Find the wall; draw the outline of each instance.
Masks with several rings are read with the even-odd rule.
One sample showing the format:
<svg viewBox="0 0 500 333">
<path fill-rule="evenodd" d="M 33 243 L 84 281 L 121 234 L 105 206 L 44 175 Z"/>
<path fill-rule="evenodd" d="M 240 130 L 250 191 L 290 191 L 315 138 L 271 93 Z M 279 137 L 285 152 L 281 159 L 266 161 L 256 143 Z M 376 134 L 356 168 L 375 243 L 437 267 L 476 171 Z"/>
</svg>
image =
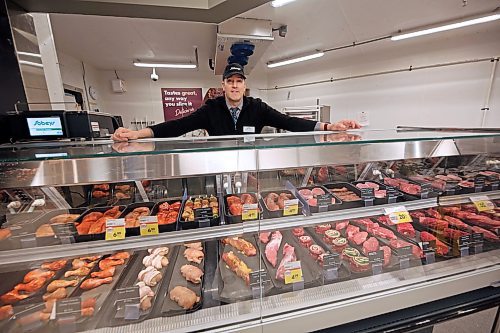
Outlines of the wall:
<svg viewBox="0 0 500 333">
<path fill-rule="evenodd" d="M 91 110 L 100 109 L 101 103 L 100 104 L 101 98 L 99 94 L 103 89 L 99 71 L 94 67 L 85 63 L 83 68 L 82 61 L 70 55 L 58 50 L 58 58 L 61 74 L 63 84 L 82 89 L 84 102 L 84 107 Z M 88 90 L 90 86 L 94 87 L 98 93 L 98 96 L 96 100 L 92 99 L 88 94 Z M 84 81 L 84 67 L 85 69 L 85 83 Z"/>
<path fill-rule="evenodd" d="M 397 125 L 432 126 L 480 126 L 483 107 L 492 67 L 492 62 L 483 62 L 378 76 L 268 91 L 269 102 L 275 107 L 314 105 L 319 97 L 320 103 L 332 106 L 332 122 L 344 118 L 355 118 L 362 111 L 369 112 L 370 128 L 392 128 Z M 492 23 L 460 30 L 397 42 L 388 40 L 348 49 L 326 53 L 324 57 L 314 60 L 269 70 L 269 87 L 290 85 L 351 76 L 390 70 L 488 57 L 500 57 L 500 24 Z M 497 66 L 495 79 L 486 126 L 493 127 L 500 127 L 500 66 Z"/>
<path fill-rule="evenodd" d="M 153 121 L 156 123 L 164 121 L 162 103 L 161 88 L 202 88 L 204 96 L 209 87 L 221 87 L 221 76 L 215 76 L 208 66 L 200 63 L 200 70 L 188 70 L 158 69 L 159 80 L 155 83 L 150 79 L 151 69 L 139 69 L 128 71 L 118 71 L 119 77 L 125 81 L 127 91 L 124 93 L 113 93 L 111 87 L 111 80 L 116 79 L 114 71 L 99 71 L 100 89 L 100 100 L 101 111 L 113 114 L 121 115 L 125 126 L 132 127 L 131 123 L 136 117 L 138 121 Z M 256 72 L 251 74 L 252 79 L 248 81 L 248 88 L 251 90 L 252 96 L 258 97 L 268 95 L 264 92 L 260 92 L 257 87 L 265 85 L 267 81 L 263 73 Z"/>
</svg>

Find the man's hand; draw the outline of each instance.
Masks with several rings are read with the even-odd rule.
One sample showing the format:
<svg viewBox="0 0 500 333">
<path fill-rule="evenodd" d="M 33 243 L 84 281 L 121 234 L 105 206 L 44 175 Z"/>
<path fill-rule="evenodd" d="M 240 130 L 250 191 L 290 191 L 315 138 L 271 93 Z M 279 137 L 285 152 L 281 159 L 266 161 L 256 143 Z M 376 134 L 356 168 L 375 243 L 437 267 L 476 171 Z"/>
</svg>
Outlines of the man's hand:
<svg viewBox="0 0 500 333">
<path fill-rule="evenodd" d="M 357 121 L 353 120 L 341 120 L 339 122 L 327 125 L 327 130 L 334 131 L 345 131 L 351 129 L 359 129 L 362 127 Z"/>
<path fill-rule="evenodd" d="M 123 141 L 134 140 L 142 138 L 149 138 L 153 136 L 152 133 L 151 129 L 147 128 L 136 131 L 137 130 L 131 130 L 123 127 L 119 127 L 114 133 L 112 136 L 113 141 L 118 141 L 122 142 Z"/>
</svg>

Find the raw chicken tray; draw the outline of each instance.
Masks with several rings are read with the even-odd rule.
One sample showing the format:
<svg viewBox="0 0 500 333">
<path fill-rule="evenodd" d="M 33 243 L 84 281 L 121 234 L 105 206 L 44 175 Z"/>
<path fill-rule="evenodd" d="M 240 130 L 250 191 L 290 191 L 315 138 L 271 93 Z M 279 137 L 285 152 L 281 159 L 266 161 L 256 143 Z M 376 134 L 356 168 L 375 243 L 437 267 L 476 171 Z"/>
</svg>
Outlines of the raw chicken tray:
<svg viewBox="0 0 500 333">
<path fill-rule="evenodd" d="M 223 204 L 224 202 L 224 207 L 223 211 L 224 211 L 225 222 L 229 224 L 245 222 L 242 219 L 242 215 L 234 215 L 230 212 L 230 208 L 228 202 L 227 203 L 227 198 L 233 196 L 241 197 L 243 194 L 247 194 L 251 195 L 254 199 L 255 203 L 257 204 L 257 208 L 259 212 L 256 219 L 252 219 L 254 220 L 258 220 L 261 213 L 262 213 L 262 209 L 259 201 L 257 198 L 257 194 L 252 192 L 246 192 L 248 193 L 230 194 L 224 196 Z M 252 220 L 247 220 L 250 221 Z"/>
<path fill-rule="evenodd" d="M 176 257 L 177 247 L 170 246 L 166 257 L 169 261 L 168 265 L 159 270 L 163 277 L 159 283 L 150 289 L 155 293 L 151 301 L 152 306 L 145 311 L 140 309 L 140 317 L 136 320 L 128 320 L 124 319 L 124 312 L 123 308 L 119 308 L 117 290 L 130 287 L 135 287 L 138 281 L 138 273 L 147 267 L 143 263 L 143 258 L 151 254 L 146 250 L 144 250 L 137 252 L 129 263 L 126 271 L 107 301 L 106 308 L 103 313 L 98 327 L 117 326 L 126 325 L 141 322 L 151 317 L 157 307 L 161 304 L 161 300 L 158 300 L 158 297 L 162 283 L 168 280 L 168 276 L 170 276 L 173 268 L 173 261 Z"/>
<path fill-rule="evenodd" d="M 219 300 L 227 303 L 231 303 L 251 299 L 252 297 L 252 290 L 250 286 L 246 284 L 244 280 L 238 276 L 229 268 L 222 258 L 222 254 L 231 251 L 240 259 L 253 271 L 257 271 L 261 268 L 265 267 L 261 262 L 266 259 L 261 254 L 260 248 L 256 246 L 256 242 L 254 236 L 242 237 L 256 247 L 257 255 L 253 256 L 246 256 L 231 245 L 219 242 L 219 247 L 221 255 L 217 269 L 218 273 L 219 281 L 218 285 L 219 289 Z M 270 294 L 274 287 L 271 279 L 270 283 L 264 285 L 263 291 L 266 296 Z"/>
<path fill-rule="evenodd" d="M 77 232 L 75 236 L 76 243 L 77 242 L 83 242 L 97 240 L 104 240 L 105 238 L 105 232 L 93 234 L 80 234 Z M 75 225 L 78 226 L 83 220 L 87 215 L 93 212 L 99 212 L 104 213 L 109 210 L 113 208 L 115 206 L 107 206 L 105 207 L 97 207 L 86 210 L 83 214 L 75 220 Z M 123 205 L 119 205 L 121 206 L 118 206 L 120 211 L 123 212 L 126 208 L 127 207 Z"/>
<path fill-rule="evenodd" d="M 152 214 L 152 210 L 155 205 L 155 203 L 151 202 L 143 202 L 141 203 L 134 203 L 130 204 L 124 209 L 119 217 L 120 218 L 124 218 L 135 209 L 137 208 L 144 207 L 149 208 L 150 212 L 147 216 L 153 215 Z M 135 236 L 141 235 L 140 234 L 140 227 L 129 227 L 127 228 L 126 229 L 126 237 Z"/>
<path fill-rule="evenodd" d="M 182 199 L 178 198 L 173 198 L 171 199 L 164 199 L 157 202 L 156 203 L 153 208 L 151 212 L 151 216 L 155 216 L 159 213 L 159 208 L 162 204 L 166 202 L 170 205 L 176 202 L 180 202 L 181 206 L 180 206 L 176 221 L 174 223 L 166 224 L 160 224 L 158 225 L 160 233 L 165 232 L 176 231 L 178 227 L 180 218 L 181 218 L 181 214 L 180 213 L 182 209 Z"/>
<path fill-rule="evenodd" d="M 160 295 L 159 302 L 163 301 L 157 315 L 167 317 L 185 314 L 194 312 L 202 308 L 203 304 L 203 289 L 204 279 L 202 275 L 200 284 L 195 284 L 187 280 L 181 273 L 181 267 L 187 264 L 195 266 L 201 269 L 205 274 L 205 256 L 200 263 L 190 262 L 184 257 L 184 252 L 186 248 L 184 245 L 179 245 L 178 248 L 177 256 L 172 259 L 176 261 L 171 263 L 175 266 L 174 267 L 169 278 L 164 280 L 159 293 Z M 182 286 L 187 288 L 194 292 L 201 299 L 195 303 L 191 309 L 185 310 L 174 301 L 170 299 L 170 291 L 177 286 Z M 203 252 L 206 257 L 205 244 L 202 242 Z"/>
<path fill-rule="evenodd" d="M 266 197 L 271 193 L 281 194 L 282 193 L 290 194 L 291 195 L 291 199 L 296 199 L 296 197 L 291 191 L 283 189 L 275 189 L 277 190 L 264 191 L 260 192 L 260 197 L 259 201 L 261 206 L 263 209 L 263 214 L 262 212 L 263 217 L 267 219 L 270 218 L 278 218 L 283 217 L 283 209 L 281 209 L 273 211 L 269 210 L 265 202 Z M 295 215 L 302 215 L 302 211 L 303 205 L 301 201 L 299 199 L 298 204 L 298 213 Z"/>
</svg>

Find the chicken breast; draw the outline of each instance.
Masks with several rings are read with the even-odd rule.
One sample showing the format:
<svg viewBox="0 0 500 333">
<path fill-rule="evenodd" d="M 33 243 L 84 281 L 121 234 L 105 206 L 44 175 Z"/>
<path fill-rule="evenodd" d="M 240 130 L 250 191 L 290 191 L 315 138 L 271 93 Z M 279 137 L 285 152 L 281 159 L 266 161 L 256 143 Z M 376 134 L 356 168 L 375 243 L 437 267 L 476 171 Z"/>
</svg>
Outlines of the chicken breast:
<svg viewBox="0 0 500 333">
<path fill-rule="evenodd" d="M 204 273 L 201 269 L 195 266 L 191 265 L 183 265 L 181 268 L 181 273 L 186 279 L 186 280 L 196 284 L 199 284 Z"/>
<path fill-rule="evenodd" d="M 169 295 L 170 299 L 174 301 L 181 307 L 186 310 L 192 309 L 195 304 L 200 301 L 200 297 L 196 295 L 193 291 L 185 287 L 181 286 L 176 286 L 170 291 Z"/>
</svg>

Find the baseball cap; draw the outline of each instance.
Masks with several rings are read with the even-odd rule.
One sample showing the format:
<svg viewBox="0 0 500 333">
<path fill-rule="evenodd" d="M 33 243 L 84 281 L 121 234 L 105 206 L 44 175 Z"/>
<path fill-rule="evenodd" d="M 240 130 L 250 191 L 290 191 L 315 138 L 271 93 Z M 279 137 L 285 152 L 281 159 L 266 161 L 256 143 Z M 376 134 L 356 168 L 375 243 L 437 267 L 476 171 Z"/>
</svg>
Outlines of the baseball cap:
<svg viewBox="0 0 500 333">
<path fill-rule="evenodd" d="M 233 75 L 239 75 L 245 79 L 246 79 L 246 77 L 244 73 L 243 66 L 237 63 L 231 63 L 226 66 L 223 75 L 223 80 L 228 78 L 232 76 Z"/>
</svg>

